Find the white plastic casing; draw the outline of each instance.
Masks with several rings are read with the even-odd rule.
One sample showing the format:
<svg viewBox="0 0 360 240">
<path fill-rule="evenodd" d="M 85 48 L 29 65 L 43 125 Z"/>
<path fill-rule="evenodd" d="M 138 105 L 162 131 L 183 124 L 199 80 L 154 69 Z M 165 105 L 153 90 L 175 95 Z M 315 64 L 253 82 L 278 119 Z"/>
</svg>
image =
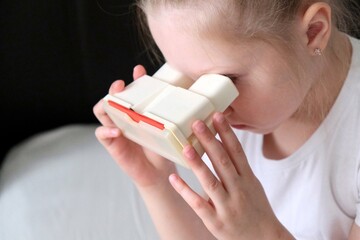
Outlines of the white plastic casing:
<svg viewBox="0 0 360 240">
<path fill-rule="evenodd" d="M 143 76 L 126 86 L 123 91 L 112 95 L 109 94 L 104 97 L 104 108 L 109 116 L 126 137 L 137 143 L 170 160 L 183 166 L 188 167 L 182 153 L 184 146 L 191 143 L 201 157 L 204 152 L 202 147 L 192 132 L 191 127 L 192 123 L 196 120 L 203 120 L 212 131 L 216 134 L 212 125 L 211 117 L 214 112 L 223 112 L 239 94 L 235 86 L 229 78 L 221 75 L 213 74 L 205 74 L 195 81 L 186 77 L 165 63 L 152 77 L 147 75 Z"/>
</svg>

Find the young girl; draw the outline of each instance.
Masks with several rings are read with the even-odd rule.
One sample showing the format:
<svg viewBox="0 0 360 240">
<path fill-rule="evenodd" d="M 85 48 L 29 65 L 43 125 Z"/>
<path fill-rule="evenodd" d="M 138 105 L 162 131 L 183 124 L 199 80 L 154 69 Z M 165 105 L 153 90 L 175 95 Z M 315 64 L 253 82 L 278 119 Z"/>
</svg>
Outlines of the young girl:
<svg viewBox="0 0 360 240">
<path fill-rule="evenodd" d="M 360 41 L 344 33 L 344 17 L 349 15 L 343 7 L 345 1 L 325 0 L 234 0 L 218 1 L 142 0 L 137 3 L 143 12 L 152 37 L 168 64 L 195 80 L 204 73 L 224 74 L 232 79 L 240 94 L 225 112 L 214 114 L 213 119 L 219 137 L 214 136 L 202 121 L 195 121 L 191 127 L 206 151 L 202 160 L 191 146 L 186 146 L 183 153 L 206 194 L 202 195 L 192 189 L 177 173 L 176 166 L 171 162 L 145 149 L 125 138 L 102 109 L 102 99 L 94 108 L 94 113 L 102 124 L 96 131 L 96 136 L 115 160 L 134 182 L 144 201 L 162 239 L 230 239 L 360 239 Z M 110 88 L 111 94 L 124 89 L 124 81 L 115 81 Z M 141 65 L 134 67 L 134 80 L 147 73 Z M 210 162 L 213 168 L 209 168 L 206 161 Z"/>
</svg>

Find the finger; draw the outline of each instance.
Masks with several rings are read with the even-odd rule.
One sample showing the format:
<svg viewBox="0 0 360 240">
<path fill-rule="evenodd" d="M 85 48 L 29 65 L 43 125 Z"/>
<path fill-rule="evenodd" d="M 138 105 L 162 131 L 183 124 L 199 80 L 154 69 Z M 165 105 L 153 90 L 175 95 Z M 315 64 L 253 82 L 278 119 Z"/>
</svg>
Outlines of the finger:
<svg viewBox="0 0 360 240">
<path fill-rule="evenodd" d="M 230 186 L 234 184 L 238 178 L 238 174 L 230 156 L 224 148 L 221 142 L 219 141 L 205 124 L 204 122 L 200 121 L 196 121 L 193 125 L 193 129 L 196 136 L 200 142 L 212 163 L 216 172 L 221 180 L 226 189 L 229 190 Z"/>
<path fill-rule="evenodd" d="M 147 74 L 146 70 L 142 65 L 138 65 L 134 67 L 133 72 L 133 76 L 134 80 L 135 80 L 141 77 L 142 76 Z"/>
<path fill-rule="evenodd" d="M 205 221 L 211 221 L 211 219 L 215 219 L 216 217 L 216 211 L 212 205 L 202 197 L 190 188 L 189 185 L 184 182 L 179 176 L 175 174 L 172 174 L 169 176 L 169 180 L 174 189 L 178 192 L 185 201 L 194 211 L 199 217 Z"/>
<path fill-rule="evenodd" d="M 128 159 L 132 159 L 132 162 L 135 162 L 135 159 L 133 155 L 133 152 L 130 151 L 125 151 L 125 149 L 128 150 L 130 147 L 131 142 L 123 135 L 120 129 L 116 128 L 101 126 L 95 130 L 95 135 L 96 137 L 99 141 L 108 151 L 114 158 L 118 163 L 121 161 L 127 161 Z M 140 151 L 140 147 L 139 145 L 137 150 L 136 148 L 136 151 Z"/>
<path fill-rule="evenodd" d="M 109 94 L 114 94 L 120 92 L 124 89 L 125 85 L 125 82 L 122 80 L 117 80 L 115 81 L 111 84 L 111 85 L 109 89 Z"/>
<path fill-rule="evenodd" d="M 101 126 L 97 128 L 96 127 L 95 134 L 96 137 L 102 145 L 107 148 L 110 146 L 113 141 L 113 139 L 118 137 L 121 136 L 121 131 L 117 128 L 113 128 Z"/>
<path fill-rule="evenodd" d="M 224 147 L 229 155 L 239 175 L 248 173 L 252 172 L 251 168 L 247 160 L 247 158 L 239 141 L 236 135 L 226 120 L 222 113 L 214 113 L 213 120 L 214 126 L 219 135 Z"/>
<path fill-rule="evenodd" d="M 104 105 L 104 101 L 102 98 L 98 103 L 94 105 L 93 110 L 93 112 L 96 117 L 102 125 L 107 126 L 116 126 L 105 111 L 103 105 Z M 125 86 L 125 84 L 123 80 L 115 80 L 111 85 L 109 89 L 109 94 L 114 94 L 123 90 Z"/>
<path fill-rule="evenodd" d="M 192 170 L 199 181 L 204 190 L 210 198 L 214 201 L 224 201 L 228 195 L 225 190 L 222 184 L 219 180 L 211 171 L 208 167 L 203 161 L 192 145 L 188 145 L 184 147 L 183 152 L 184 155 L 188 164 Z"/>
<path fill-rule="evenodd" d="M 104 103 L 102 98 L 93 108 L 93 112 L 95 116 L 99 121 L 102 125 L 110 127 L 115 127 L 115 125 L 108 115 L 105 111 L 103 105 Z"/>
</svg>

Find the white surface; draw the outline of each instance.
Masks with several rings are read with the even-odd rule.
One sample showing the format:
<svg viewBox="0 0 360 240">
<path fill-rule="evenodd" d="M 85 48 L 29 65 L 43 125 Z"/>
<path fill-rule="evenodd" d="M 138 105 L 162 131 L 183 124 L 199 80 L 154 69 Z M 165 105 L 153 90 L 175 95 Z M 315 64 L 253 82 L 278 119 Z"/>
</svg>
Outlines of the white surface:
<svg viewBox="0 0 360 240">
<path fill-rule="evenodd" d="M 71 125 L 40 134 L 17 146 L 10 152 L 2 169 L 0 177 L 0 240 L 76 240 L 80 239 L 93 240 L 158 240 L 157 234 L 142 201 L 132 183 L 110 157 L 96 139 L 94 134 L 95 126 L 91 125 L 86 126 Z M 182 175 L 192 179 L 191 173 L 184 168 L 180 168 Z M 194 183 L 196 188 L 195 180 L 189 180 Z"/>
</svg>

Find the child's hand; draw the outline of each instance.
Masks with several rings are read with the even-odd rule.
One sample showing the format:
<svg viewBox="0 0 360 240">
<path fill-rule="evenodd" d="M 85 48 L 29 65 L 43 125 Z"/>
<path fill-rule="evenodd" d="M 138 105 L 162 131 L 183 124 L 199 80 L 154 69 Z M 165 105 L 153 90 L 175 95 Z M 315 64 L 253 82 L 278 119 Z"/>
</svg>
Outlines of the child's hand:
<svg viewBox="0 0 360 240">
<path fill-rule="evenodd" d="M 103 108 L 103 98 L 94 106 L 93 110 L 94 114 L 103 126 L 97 127 L 95 134 L 99 141 L 101 143 L 120 166 L 134 181 L 139 187 L 154 186 L 156 185 L 161 181 L 167 180 L 168 175 L 176 170 L 174 164 L 169 161 L 164 159 L 158 155 L 142 148 L 141 146 L 131 141 L 123 136 L 121 130 L 117 128 L 113 122 L 106 113 Z M 126 84 L 121 80 L 116 80 L 111 86 L 109 92 L 111 94 L 122 91 Z M 147 73 L 143 66 L 139 65 L 134 68 L 133 76 L 135 80 Z"/>
<path fill-rule="evenodd" d="M 260 183 L 253 173 L 248 163 L 242 148 L 236 136 L 226 121 L 222 113 L 216 113 L 213 118 L 214 122 L 214 126 L 220 137 L 222 142 L 218 141 L 202 121 L 196 121 L 193 125 L 194 133 L 201 143 L 210 159 L 219 178 L 219 179 L 208 169 L 194 149 L 190 146 L 185 147 L 184 154 L 190 167 L 194 172 L 201 184 L 209 199 L 205 199 L 192 190 L 180 177 L 175 174 L 170 176 L 170 181 L 175 189 L 184 199 L 202 220 L 210 232 L 218 239 L 279 239 L 282 237 L 293 239 L 287 231 L 280 223 L 275 216 L 268 201 L 264 191 Z"/>
</svg>

